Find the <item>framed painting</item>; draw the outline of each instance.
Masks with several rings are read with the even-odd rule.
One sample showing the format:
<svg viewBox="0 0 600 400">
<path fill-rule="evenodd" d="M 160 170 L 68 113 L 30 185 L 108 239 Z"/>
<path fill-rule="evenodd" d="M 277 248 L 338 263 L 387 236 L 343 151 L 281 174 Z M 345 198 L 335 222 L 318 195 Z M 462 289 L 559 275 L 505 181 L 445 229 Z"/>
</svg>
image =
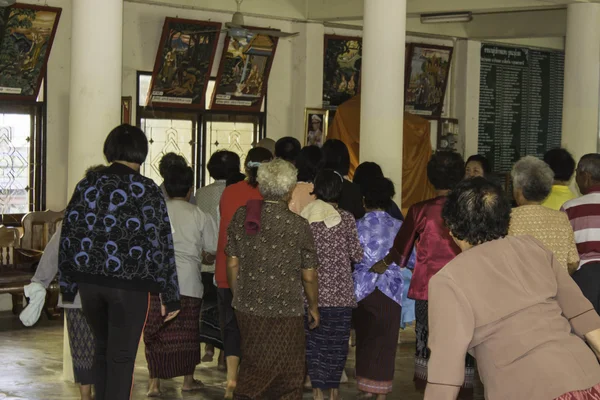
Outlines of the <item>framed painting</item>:
<svg viewBox="0 0 600 400">
<path fill-rule="evenodd" d="M 359 37 L 352 37 L 329 35 L 325 35 L 324 52 L 323 93 L 323 108 L 334 109 L 360 92 L 360 82 L 362 59 L 362 39 Z"/>
<path fill-rule="evenodd" d="M 405 111 L 423 116 L 440 117 L 442 113 L 447 86 L 449 72 L 451 64 L 453 49 L 448 47 L 420 44 L 411 44 L 408 55 L 406 73 Z"/>
<path fill-rule="evenodd" d="M 233 37 L 228 35 L 225 41 L 223 53 L 220 63 L 218 75 L 215 84 L 211 106 L 211 110 L 242 110 L 248 112 L 260 112 L 265 94 L 267 89 L 269 76 L 279 38 L 266 35 L 250 35 L 246 37 Z"/>
<path fill-rule="evenodd" d="M 28 101 L 36 101 L 46 70 L 47 63 L 62 10 L 57 8 L 24 4 L 17 4 L 4 10 L 4 24 L 0 46 L 0 99 L 16 99 Z"/>
<path fill-rule="evenodd" d="M 146 106 L 161 107 L 175 107 L 193 109 L 204 109 L 206 88 L 210 75 L 216 51 L 219 35 L 222 23 L 172 18 L 166 18 L 156 58 Z"/>
<path fill-rule="evenodd" d="M 304 146 L 315 145 L 321 148 L 327 136 L 329 120 L 329 110 L 323 109 L 305 108 L 305 137 Z"/>
</svg>

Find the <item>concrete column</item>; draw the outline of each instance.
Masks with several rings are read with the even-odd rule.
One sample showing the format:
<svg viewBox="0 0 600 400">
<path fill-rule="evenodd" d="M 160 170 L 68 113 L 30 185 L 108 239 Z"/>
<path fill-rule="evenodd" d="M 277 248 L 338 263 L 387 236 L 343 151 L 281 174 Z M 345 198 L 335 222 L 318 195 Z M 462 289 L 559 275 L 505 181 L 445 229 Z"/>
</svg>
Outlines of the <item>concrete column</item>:
<svg viewBox="0 0 600 400">
<path fill-rule="evenodd" d="M 103 143 L 109 132 L 120 123 L 120 106 L 122 82 L 123 4 L 123 0 L 77 0 L 73 2 L 72 13 L 71 52 L 71 73 L 68 160 L 68 196 L 70 197 L 75 186 L 89 166 L 105 163 L 103 152 Z"/>
<path fill-rule="evenodd" d="M 373 161 L 381 165 L 385 175 L 394 181 L 397 194 L 396 198 L 399 203 L 401 198 L 404 94 L 404 77 L 406 30 L 406 0 L 365 0 L 364 5 L 363 49 L 361 85 L 361 109 L 360 162 Z"/>
<path fill-rule="evenodd" d="M 568 5 L 564 89 L 562 136 L 562 145 L 570 151 L 577 161 L 584 154 L 598 151 L 599 123 L 600 73 L 600 4 L 590 3 L 574 3 Z"/>
</svg>

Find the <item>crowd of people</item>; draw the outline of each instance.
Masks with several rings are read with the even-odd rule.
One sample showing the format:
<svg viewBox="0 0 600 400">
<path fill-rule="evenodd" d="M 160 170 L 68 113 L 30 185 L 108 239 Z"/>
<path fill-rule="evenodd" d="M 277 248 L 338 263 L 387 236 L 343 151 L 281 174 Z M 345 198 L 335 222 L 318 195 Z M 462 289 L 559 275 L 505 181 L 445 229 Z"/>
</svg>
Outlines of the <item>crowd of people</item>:
<svg viewBox="0 0 600 400">
<path fill-rule="evenodd" d="M 464 162 L 459 153 L 436 152 L 427 165 L 427 176 L 437 195 L 410 207 L 405 217 L 393 200 L 398 190 L 374 161 L 359 165 L 351 181 L 349 152 L 343 141 L 327 140 L 322 147 L 302 146 L 296 139 L 264 140 L 246 154 L 243 164 L 234 152 L 218 151 L 206 164 L 213 183 L 194 191 L 194 172 L 183 157 L 171 153 L 164 156 L 159 169 L 164 181 L 160 187 L 139 173 L 149 151 L 146 137 L 140 129 L 124 124 L 108 134 L 103 151 L 109 165 L 91 167 L 75 189 L 58 234 L 50 241 L 31 284 L 24 289 L 31 302 L 20 317 L 27 326 L 38 319 L 46 289 L 58 272 L 77 382 L 81 385 L 81 400 L 92 399 L 92 384 L 97 400 L 129 400 L 135 359 L 142 332 L 150 377 L 148 397 L 161 397 L 160 380 L 184 376 L 182 391 L 202 391 L 204 384 L 193 377 L 197 365 L 218 356 L 218 367 L 227 372 L 225 399 L 300 399 L 307 385 L 316 400 L 340 398 L 339 383 L 348 380 L 345 371 L 351 333 L 355 331 L 357 391 L 362 398 L 385 399 L 392 391 L 400 327 L 416 319 L 415 385 L 431 400 L 473 397 L 476 364 L 488 398 L 584 400 L 600 398 L 600 209 L 600 154 L 585 155 L 577 165 L 576 182 L 583 196 L 578 197 L 567 187 L 575 171 L 575 161 L 565 149 L 550 150 L 542 160 L 527 156 L 514 165 L 510 197 L 490 180 L 492 173 L 488 160 L 476 154 Z"/>
</svg>

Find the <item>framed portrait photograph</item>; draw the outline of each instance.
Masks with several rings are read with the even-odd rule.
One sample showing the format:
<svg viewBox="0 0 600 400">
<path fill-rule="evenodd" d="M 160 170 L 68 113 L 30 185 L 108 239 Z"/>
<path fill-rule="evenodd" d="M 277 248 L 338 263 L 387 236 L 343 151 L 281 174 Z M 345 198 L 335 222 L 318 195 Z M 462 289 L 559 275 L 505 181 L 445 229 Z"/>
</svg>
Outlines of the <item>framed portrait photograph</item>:
<svg viewBox="0 0 600 400">
<path fill-rule="evenodd" d="M 269 76 L 278 43 L 278 37 L 258 34 L 247 37 L 233 37 L 229 35 L 226 37 L 223 52 L 215 85 L 211 106 L 211 110 L 237 110 L 249 112 L 260 112 L 267 89 Z M 262 28 L 247 27 L 251 29 L 264 29 Z"/>
<path fill-rule="evenodd" d="M 410 46 L 408 54 L 406 73 L 405 111 L 422 116 L 438 117 L 442 114 L 452 56 L 453 49 L 448 47 L 420 44 L 415 43 Z"/>
<path fill-rule="evenodd" d="M 362 62 L 362 39 L 359 37 L 351 37 L 331 35 L 325 35 L 324 50 L 323 95 L 323 107 L 330 109 L 334 109 L 360 92 L 360 78 Z"/>
<path fill-rule="evenodd" d="M 304 144 L 305 146 L 314 145 L 322 147 L 327 135 L 328 130 L 329 110 L 325 109 L 306 108 L 305 113 L 305 137 Z"/>
<path fill-rule="evenodd" d="M 201 109 L 205 109 L 205 93 L 217 47 L 221 23 L 173 18 L 166 18 L 157 54 L 149 93 L 147 106 L 163 106 Z"/>
<path fill-rule="evenodd" d="M 30 101 L 35 101 L 39 93 L 62 10 L 58 8 L 25 4 L 18 4 L 0 10 L 1 17 L 3 22 L 0 34 L 0 99 L 16 99 Z"/>
</svg>

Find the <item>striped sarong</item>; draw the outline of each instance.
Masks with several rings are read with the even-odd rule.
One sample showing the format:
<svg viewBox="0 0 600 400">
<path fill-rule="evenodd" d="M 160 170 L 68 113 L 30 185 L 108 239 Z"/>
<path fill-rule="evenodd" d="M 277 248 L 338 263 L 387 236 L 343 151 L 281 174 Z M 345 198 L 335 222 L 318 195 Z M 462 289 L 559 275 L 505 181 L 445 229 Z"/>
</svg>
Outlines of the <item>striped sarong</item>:
<svg viewBox="0 0 600 400">
<path fill-rule="evenodd" d="M 347 360 L 352 313 L 352 308 L 334 307 L 319 308 L 320 316 L 320 326 L 313 330 L 308 329 L 308 321 L 305 316 L 306 344 L 306 362 L 313 389 L 334 389 L 339 387 L 341 376 Z"/>
</svg>

